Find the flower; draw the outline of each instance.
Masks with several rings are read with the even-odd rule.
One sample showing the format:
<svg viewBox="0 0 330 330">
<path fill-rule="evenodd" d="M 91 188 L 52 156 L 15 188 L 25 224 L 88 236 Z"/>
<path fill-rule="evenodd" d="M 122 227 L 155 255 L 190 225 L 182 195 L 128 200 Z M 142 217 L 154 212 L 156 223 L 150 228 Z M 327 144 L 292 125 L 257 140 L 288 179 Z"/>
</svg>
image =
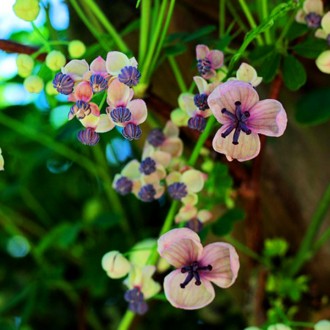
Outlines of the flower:
<svg viewBox="0 0 330 330">
<path fill-rule="evenodd" d="M 47 67 L 53 71 L 56 71 L 60 69 L 65 65 L 66 61 L 66 59 L 63 53 L 59 51 L 54 50 L 47 54 L 45 62 L 46 62 Z"/>
<path fill-rule="evenodd" d="M 321 320 L 317 322 L 314 326 L 314 330 L 330 330 L 330 321 L 326 320 Z"/>
<path fill-rule="evenodd" d="M 281 103 L 278 100 L 268 99 L 260 101 L 258 94 L 252 86 L 248 83 L 240 81 L 228 81 L 218 86 L 209 96 L 208 101 L 210 108 L 218 122 L 224 125 L 217 131 L 213 141 L 213 147 L 215 151 L 225 154 L 229 161 L 236 159 L 239 161 L 243 161 L 251 159 L 257 156 L 260 150 L 260 142 L 258 134 L 278 137 L 284 133 L 287 123 L 287 115 Z"/>
<path fill-rule="evenodd" d="M 323 4 L 322 0 L 305 0 L 303 4 L 303 8 L 298 11 L 296 17 L 296 21 L 300 23 L 306 24 L 310 28 L 318 28 L 320 25 L 323 14 Z"/>
<path fill-rule="evenodd" d="M 240 66 L 236 73 L 236 76 L 237 80 L 244 81 L 249 83 L 253 86 L 256 87 L 261 83 L 262 79 L 262 77 L 258 77 L 257 74 L 256 70 L 251 66 L 248 64 L 243 62 Z M 231 78 L 230 80 L 236 80 L 235 78 Z"/>
<path fill-rule="evenodd" d="M 116 279 L 121 278 L 127 275 L 131 269 L 131 265 L 129 261 L 118 251 L 110 251 L 104 255 L 101 262 L 102 266 L 102 268 L 106 271 L 108 276 L 111 278 Z"/>
<path fill-rule="evenodd" d="M 173 271 L 164 278 L 164 288 L 165 294 L 168 300 L 174 307 L 191 310 L 201 308 L 212 302 L 215 296 L 215 292 L 211 282 L 222 288 L 227 288 L 233 284 L 236 279 L 239 268 L 239 259 L 234 247 L 229 244 L 218 242 L 209 244 L 203 247 L 197 234 L 193 231 L 187 228 L 180 228 L 171 230 L 160 237 L 158 241 L 158 251 L 160 256 L 164 258 L 177 269 Z"/>
<path fill-rule="evenodd" d="M 24 87 L 28 92 L 33 93 L 40 93 L 42 90 L 44 86 L 43 80 L 38 76 L 33 75 L 26 78 L 23 83 Z"/>
<path fill-rule="evenodd" d="M 318 38 L 326 39 L 329 46 L 330 44 L 330 11 L 323 16 L 323 17 L 321 21 L 321 28 L 316 30 L 315 35 Z"/>
<path fill-rule="evenodd" d="M 210 51 L 208 47 L 205 45 L 197 45 L 196 48 L 197 67 L 200 74 L 204 79 L 209 79 L 216 76 L 216 71 L 214 70 L 219 68 L 223 65 L 224 57 L 223 52 L 222 52 L 218 50 L 212 50 Z"/>
<path fill-rule="evenodd" d="M 16 0 L 15 4 L 13 6 L 13 10 L 16 16 L 24 20 L 29 21 L 34 21 L 37 17 L 39 13 L 40 9 L 39 2 L 38 0 Z"/>
<path fill-rule="evenodd" d="M 2 155 L 2 151 L 0 147 L 0 171 L 4 170 L 4 159 Z"/>
<path fill-rule="evenodd" d="M 34 61 L 32 57 L 28 55 L 24 54 L 19 54 L 16 59 L 17 68 L 18 72 L 18 75 L 24 78 L 25 78 L 31 75 L 34 65 Z"/>
<path fill-rule="evenodd" d="M 74 40 L 70 42 L 68 46 L 68 51 L 71 57 L 75 58 L 79 58 L 79 57 L 83 56 L 86 51 L 86 47 L 84 43 L 79 40 Z"/>
</svg>

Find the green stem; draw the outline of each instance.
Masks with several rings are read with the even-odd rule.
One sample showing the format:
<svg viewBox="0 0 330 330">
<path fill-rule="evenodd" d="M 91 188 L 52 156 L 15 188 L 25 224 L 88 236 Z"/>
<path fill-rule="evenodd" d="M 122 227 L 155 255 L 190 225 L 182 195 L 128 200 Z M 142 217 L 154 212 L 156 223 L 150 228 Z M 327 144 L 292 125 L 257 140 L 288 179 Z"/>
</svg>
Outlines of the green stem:
<svg viewBox="0 0 330 330">
<path fill-rule="evenodd" d="M 31 24 L 34 30 L 38 35 L 44 45 L 48 52 L 49 51 L 51 50 L 51 49 L 49 45 L 48 40 L 47 40 L 39 29 L 34 22 L 31 22 Z"/>
<path fill-rule="evenodd" d="M 315 254 L 326 242 L 326 241 L 330 239 L 330 228 L 327 228 L 321 236 L 314 244 L 313 250 L 313 254 Z"/>
<path fill-rule="evenodd" d="M 145 61 L 139 64 L 142 66 L 140 83 L 143 84 L 148 84 L 148 75 L 152 61 L 153 58 L 156 50 L 157 44 L 159 42 L 158 38 L 161 32 L 162 26 L 162 24 L 167 6 L 168 2 L 168 0 L 163 0 L 159 15 L 158 16 L 158 20 L 156 25 L 155 30 L 153 33 L 150 44 L 148 48 L 148 51 L 145 57 Z"/>
<path fill-rule="evenodd" d="M 243 11 L 252 29 L 257 27 L 257 25 L 255 21 L 247 4 L 246 4 L 245 0 L 238 0 Z M 263 41 L 260 35 L 259 34 L 256 38 L 258 45 L 263 45 Z"/>
<path fill-rule="evenodd" d="M 311 253 L 314 243 L 317 234 L 323 222 L 330 205 L 330 184 L 329 184 L 317 207 L 316 211 L 313 215 L 309 226 L 297 253 L 293 261 L 289 270 L 289 275 L 293 276 L 297 274 L 305 262 L 311 257 Z"/>
<path fill-rule="evenodd" d="M 175 77 L 181 91 L 181 93 L 183 93 L 187 92 L 187 87 L 184 81 L 183 76 L 177 63 L 174 57 L 175 56 L 168 56 L 168 60 L 170 64 Z"/>
<path fill-rule="evenodd" d="M 101 37 L 99 31 L 96 30 L 84 13 L 81 9 L 79 4 L 78 4 L 76 0 L 69 0 L 72 6 L 76 12 L 79 17 L 83 22 L 88 29 L 95 38 L 95 39 L 99 41 L 99 42 L 102 47 L 106 52 L 109 51 L 110 46 L 106 43 L 104 41 Z"/>
<path fill-rule="evenodd" d="M 226 0 L 220 0 L 219 3 L 219 38 L 221 38 L 225 33 L 225 12 Z"/>
<path fill-rule="evenodd" d="M 261 20 L 265 20 L 267 19 L 269 14 L 268 11 L 268 0 L 260 0 L 261 14 L 260 16 Z M 268 29 L 264 32 L 266 44 L 272 44 L 272 39 L 270 34 L 270 30 Z"/>
<path fill-rule="evenodd" d="M 120 330 L 125 330 L 129 329 L 130 326 L 135 316 L 135 315 L 131 310 L 127 310 L 125 314 L 121 320 L 121 321 L 117 329 Z"/>
<path fill-rule="evenodd" d="M 188 161 L 188 165 L 193 167 L 197 160 L 201 150 L 205 142 L 212 131 L 214 124 L 216 121 L 215 117 L 213 116 L 211 116 L 208 120 L 207 124 L 204 131 L 203 132 L 200 136 L 196 144 L 190 157 Z"/>
<path fill-rule="evenodd" d="M 238 16 L 237 10 L 229 0 L 228 2 L 226 2 L 227 7 L 234 19 L 234 20 L 238 25 L 243 32 L 243 33 L 247 33 L 249 30 L 248 28 L 243 21 L 239 15 Z"/>
<path fill-rule="evenodd" d="M 150 15 L 151 1 L 149 0 L 143 0 L 141 6 L 141 10 L 140 31 L 139 52 L 139 63 L 143 63 L 148 45 L 148 43 L 150 32 L 149 30 L 150 26 Z"/>
<path fill-rule="evenodd" d="M 288 319 L 287 324 L 288 325 L 292 327 L 299 327 L 310 328 L 314 329 L 314 323 L 306 322 L 301 322 L 289 321 Z"/>
<path fill-rule="evenodd" d="M 90 10 L 92 10 L 95 15 L 103 25 L 104 27 L 107 31 L 112 39 L 119 49 L 121 51 L 125 53 L 129 53 L 130 51 L 128 47 L 119 34 L 113 26 L 109 21 L 102 11 L 98 6 L 93 0 L 84 0 L 85 2 L 88 6 Z"/>
</svg>

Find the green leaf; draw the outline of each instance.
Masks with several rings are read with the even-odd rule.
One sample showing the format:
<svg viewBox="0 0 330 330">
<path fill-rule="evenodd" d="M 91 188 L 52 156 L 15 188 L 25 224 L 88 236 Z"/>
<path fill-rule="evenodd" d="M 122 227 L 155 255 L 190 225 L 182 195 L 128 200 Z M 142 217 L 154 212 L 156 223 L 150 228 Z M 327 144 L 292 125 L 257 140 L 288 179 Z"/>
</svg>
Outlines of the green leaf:
<svg viewBox="0 0 330 330">
<path fill-rule="evenodd" d="M 327 44 L 325 40 L 312 37 L 298 44 L 292 48 L 295 52 L 296 53 L 301 56 L 306 58 L 315 59 L 320 55 L 320 53 L 327 49 Z"/>
<path fill-rule="evenodd" d="M 309 125 L 318 125 L 327 122 L 330 118 L 330 88 L 323 88 L 325 89 L 313 90 L 312 92 L 306 93 L 301 97 L 297 104 L 295 115 L 295 118 L 299 123 Z"/>
<path fill-rule="evenodd" d="M 207 35 L 215 31 L 216 30 L 216 26 L 212 25 L 209 25 L 202 28 L 198 29 L 193 33 L 189 33 L 183 40 L 183 41 L 188 42 L 198 39 Z"/>
<path fill-rule="evenodd" d="M 244 210 L 238 208 L 234 208 L 229 210 L 223 215 L 213 224 L 212 229 L 213 233 L 219 236 L 224 236 L 230 233 L 232 230 L 234 223 L 237 221 L 243 220 L 245 218 L 245 214 Z"/>
<path fill-rule="evenodd" d="M 307 77 L 306 72 L 304 67 L 294 56 L 290 55 L 284 57 L 283 66 L 283 76 L 284 82 L 287 88 L 294 91 L 297 90 L 306 83 Z"/>
<path fill-rule="evenodd" d="M 263 77 L 263 82 L 267 83 L 273 80 L 277 73 L 280 64 L 281 56 L 278 52 L 274 51 L 269 54 L 269 55 L 265 57 L 261 64 L 258 68 L 258 76 L 259 76 Z"/>
<path fill-rule="evenodd" d="M 293 23 L 290 28 L 287 34 L 287 38 L 290 40 L 296 39 L 297 38 L 308 32 L 308 28 L 306 24 L 296 23 L 298 22 L 293 22 Z M 315 38 L 314 39 L 315 41 Z"/>
<path fill-rule="evenodd" d="M 165 53 L 166 55 L 171 56 L 175 56 L 179 55 L 183 53 L 187 50 L 187 46 L 183 43 L 177 43 L 177 44 L 169 46 L 165 48 L 164 47 Z"/>
</svg>

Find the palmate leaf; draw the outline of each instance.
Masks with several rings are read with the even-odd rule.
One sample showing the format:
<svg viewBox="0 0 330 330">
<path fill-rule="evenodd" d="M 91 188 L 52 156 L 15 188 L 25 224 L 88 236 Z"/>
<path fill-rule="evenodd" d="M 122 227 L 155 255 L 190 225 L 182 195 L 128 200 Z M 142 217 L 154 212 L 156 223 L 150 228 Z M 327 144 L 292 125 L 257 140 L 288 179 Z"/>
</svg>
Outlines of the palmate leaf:
<svg viewBox="0 0 330 330">
<path fill-rule="evenodd" d="M 304 67 L 299 60 L 297 60 L 294 56 L 290 55 L 289 55 L 285 57 L 284 58 L 282 70 L 283 70 L 283 75 L 284 83 L 288 89 L 293 90 L 293 91 L 297 90 L 306 83 L 307 77 L 307 75 Z"/>
<path fill-rule="evenodd" d="M 307 39 L 300 43 L 299 43 L 292 48 L 294 52 L 303 57 L 312 59 L 316 59 L 323 51 L 327 49 L 327 45 L 326 41 L 322 39 L 318 39 L 313 36 L 313 37 Z"/>
</svg>

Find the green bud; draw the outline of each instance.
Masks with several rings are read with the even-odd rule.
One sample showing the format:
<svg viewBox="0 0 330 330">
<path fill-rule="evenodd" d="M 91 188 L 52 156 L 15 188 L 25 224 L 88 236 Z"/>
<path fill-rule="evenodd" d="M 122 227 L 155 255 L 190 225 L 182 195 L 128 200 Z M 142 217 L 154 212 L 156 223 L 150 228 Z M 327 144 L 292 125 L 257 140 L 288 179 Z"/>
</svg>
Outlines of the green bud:
<svg viewBox="0 0 330 330">
<path fill-rule="evenodd" d="M 24 54 L 19 54 L 16 59 L 16 63 L 18 72 L 18 75 L 22 77 L 23 78 L 25 78 L 31 75 L 34 65 L 34 61 L 32 57 L 28 55 Z"/>
<path fill-rule="evenodd" d="M 15 4 L 13 6 L 13 10 L 16 16 L 24 20 L 29 21 L 34 21 L 37 17 L 39 13 L 40 9 L 39 2 L 38 0 L 16 0 Z"/>
<path fill-rule="evenodd" d="M 118 251 L 110 251 L 103 256 L 102 261 L 102 267 L 107 273 L 109 277 L 114 279 L 121 278 L 127 275 L 131 268 L 131 265 L 129 261 Z"/>
<path fill-rule="evenodd" d="M 59 51 L 53 50 L 47 55 L 46 59 L 46 63 L 47 67 L 53 71 L 57 71 L 61 69 L 66 63 L 66 59 L 63 53 Z"/>
<path fill-rule="evenodd" d="M 86 47 L 84 43 L 79 40 L 74 40 L 69 43 L 68 48 L 69 55 L 73 58 L 78 58 L 82 57 L 85 53 L 86 51 Z"/>
<path fill-rule="evenodd" d="M 25 79 L 23 84 L 25 89 L 29 92 L 32 93 L 40 93 L 42 90 L 44 86 L 43 80 L 38 76 L 31 76 Z"/>
<path fill-rule="evenodd" d="M 267 328 L 267 330 L 291 330 L 291 328 L 283 324 L 277 323 L 279 324 L 272 325 Z"/>
<path fill-rule="evenodd" d="M 58 93 L 58 91 L 54 88 L 53 83 L 54 82 L 51 81 L 47 82 L 47 83 L 45 87 L 45 90 L 48 95 L 57 95 Z"/>
<path fill-rule="evenodd" d="M 4 170 L 4 159 L 2 155 L 2 151 L 0 147 L 0 171 L 3 170 Z"/>
<path fill-rule="evenodd" d="M 317 322 L 314 326 L 314 330 L 330 330 L 330 321 L 326 320 L 321 320 Z"/>
</svg>

